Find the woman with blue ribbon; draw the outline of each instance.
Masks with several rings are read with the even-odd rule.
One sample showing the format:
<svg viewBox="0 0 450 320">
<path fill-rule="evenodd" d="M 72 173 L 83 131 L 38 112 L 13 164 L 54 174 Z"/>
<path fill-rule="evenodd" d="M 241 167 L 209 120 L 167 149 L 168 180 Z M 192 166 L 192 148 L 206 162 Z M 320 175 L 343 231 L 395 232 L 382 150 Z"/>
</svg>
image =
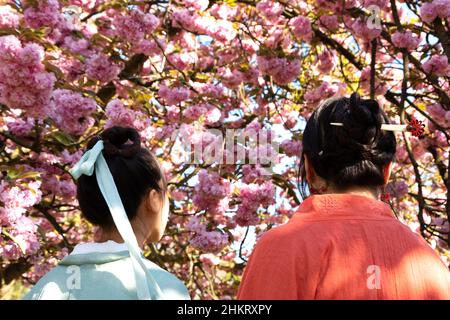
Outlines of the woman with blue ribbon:
<svg viewBox="0 0 450 320">
<path fill-rule="evenodd" d="M 146 243 L 159 241 L 167 224 L 169 208 L 167 196 L 167 184 L 163 173 L 155 157 L 146 149 L 141 146 L 141 138 L 134 128 L 112 127 L 90 141 L 86 151 L 80 160 L 70 171 L 77 184 L 77 196 L 82 213 L 87 220 L 98 227 L 97 242 L 79 244 L 74 248 L 73 252 L 61 261 L 59 265 L 43 277 L 24 298 L 27 299 L 190 299 L 188 291 L 182 282 L 173 275 L 145 258 L 140 250 Z"/>
</svg>

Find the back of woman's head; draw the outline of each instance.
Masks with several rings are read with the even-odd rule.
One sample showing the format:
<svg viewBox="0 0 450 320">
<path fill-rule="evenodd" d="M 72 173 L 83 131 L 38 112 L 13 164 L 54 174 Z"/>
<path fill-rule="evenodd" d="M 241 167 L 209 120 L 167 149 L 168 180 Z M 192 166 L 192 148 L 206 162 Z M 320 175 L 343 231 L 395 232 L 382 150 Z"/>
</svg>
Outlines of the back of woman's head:
<svg viewBox="0 0 450 320">
<path fill-rule="evenodd" d="M 95 137 L 88 142 L 87 150 L 91 149 L 101 138 L 104 144 L 103 155 L 110 170 L 117 188 L 125 210 L 130 221 L 136 216 L 139 207 L 144 197 L 152 189 L 164 194 L 166 191 L 166 180 L 157 160 L 147 149 L 141 146 L 141 140 L 138 132 L 134 128 L 116 126 L 105 130 L 100 135 Z M 77 196 L 80 208 L 85 218 L 95 225 L 103 227 L 109 227 L 114 225 L 111 214 L 104 198 L 99 188 L 95 174 L 90 176 L 82 175 L 77 181 Z"/>
<path fill-rule="evenodd" d="M 376 100 L 368 99 L 361 99 L 357 93 L 353 93 L 350 98 L 334 98 L 324 101 L 313 113 L 307 123 L 303 135 L 303 149 L 300 166 L 300 172 L 302 183 L 301 194 L 305 198 L 305 183 L 306 179 L 305 156 L 307 156 L 310 163 L 318 175 L 330 183 L 336 188 L 344 191 L 353 187 L 364 187 L 373 189 L 385 184 L 383 171 L 384 167 L 395 158 L 396 148 L 395 134 L 389 131 L 381 130 L 381 123 L 390 123 L 387 116 Z M 336 126 L 329 124 L 333 122 L 343 123 L 343 126 Z"/>
</svg>

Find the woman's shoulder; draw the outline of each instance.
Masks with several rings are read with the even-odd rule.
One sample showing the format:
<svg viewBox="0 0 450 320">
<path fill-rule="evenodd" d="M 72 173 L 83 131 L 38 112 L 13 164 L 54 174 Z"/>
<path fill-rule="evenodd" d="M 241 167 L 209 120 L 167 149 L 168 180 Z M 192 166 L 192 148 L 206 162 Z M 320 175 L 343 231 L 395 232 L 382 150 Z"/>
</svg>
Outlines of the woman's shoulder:
<svg viewBox="0 0 450 320">
<path fill-rule="evenodd" d="M 170 272 L 159 266 L 151 260 L 145 259 L 145 263 L 150 273 L 161 288 L 165 295 L 168 295 L 168 299 L 190 299 L 189 293 L 185 285 L 177 276 Z"/>
<path fill-rule="evenodd" d="M 132 266 L 131 258 L 128 251 L 119 251 L 121 252 L 103 253 L 91 253 L 72 256 L 82 258 L 84 263 L 88 263 L 89 265 L 84 265 L 86 268 L 85 272 L 91 273 L 91 278 L 95 278 L 97 282 L 104 278 L 106 282 L 110 282 L 107 275 L 113 275 L 121 282 L 127 284 L 126 287 L 130 286 L 134 281 L 133 273 L 124 272 L 124 270 L 131 270 Z M 183 282 L 173 274 L 159 266 L 142 255 L 144 264 L 147 268 L 149 276 L 153 278 L 158 286 L 160 287 L 167 299 L 172 299 L 176 300 L 181 299 L 190 299 L 188 291 Z"/>
<path fill-rule="evenodd" d="M 172 273 L 161 267 L 152 261 L 148 259 L 145 259 L 145 263 L 149 271 L 157 277 L 162 280 L 177 283 L 179 282 L 182 283 L 180 279 Z"/>
<path fill-rule="evenodd" d="M 290 220 L 283 224 L 272 228 L 264 233 L 259 240 L 268 243 L 290 241 L 294 238 L 300 240 L 303 238 L 308 238 L 309 233 L 313 233 L 317 231 L 315 230 L 321 228 L 320 224 L 312 223 L 307 220 L 299 219 L 294 215 Z"/>
<path fill-rule="evenodd" d="M 53 300 L 64 299 L 67 276 L 68 276 L 66 268 L 62 266 L 58 265 L 52 269 L 43 276 L 39 280 L 27 293 L 23 298 L 23 300 L 44 300 L 49 299 Z"/>
</svg>

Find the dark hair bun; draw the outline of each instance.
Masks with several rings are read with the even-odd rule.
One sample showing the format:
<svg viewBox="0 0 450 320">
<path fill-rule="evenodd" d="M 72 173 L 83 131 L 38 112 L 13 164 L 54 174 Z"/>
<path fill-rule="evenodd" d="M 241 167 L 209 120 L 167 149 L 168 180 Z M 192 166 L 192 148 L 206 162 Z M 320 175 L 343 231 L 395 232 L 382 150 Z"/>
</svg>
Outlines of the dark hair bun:
<svg viewBox="0 0 450 320">
<path fill-rule="evenodd" d="M 337 97 L 328 99 L 322 102 L 308 120 L 303 135 L 303 149 L 301 167 L 302 180 L 306 181 L 305 156 L 309 159 L 317 174 L 326 180 L 331 182 L 339 189 L 344 190 L 354 186 L 367 187 L 377 187 L 385 185 L 383 168 L 395 158 L 396 148 L 396 140 L 393 132 L 381 130 L 381 124 L 390 122 L 386 114 L 376 101 L 372 99 L 361 99 L 357 93 L 353 93 L 350 97 Z M 343 126 L 334 126 L 329 124 L 332 122 L 343 123 Z M 301 195 L 305 197 L 305 189 L 301 189 Z"/>
<path fill-rule="evenodd" d="M 104 146 L 103 155 L 117 155 L 125 157 L 132 157 L 136 155 L 140 151 L 141 145 L 141 139 L 139 134 L 134 128 L 128 127 L 115 126 L 105 130 L 101 134 L 90 141 L 88 145 L 89 150 L 100 138 L 104 141 Z"/>
<path fill-rule="evenodd" d="M 380 107 L 377 101 L 371 99 L 363 100 L 360 97 L 358 93 L 354 92 L 349 99 L 349 107 L 345 112 L 343 123 L 350 137 L 360 144 L 371 144 L 377 140 L 381 127 L 383 118 L 382 117 Z"/>
</svg>

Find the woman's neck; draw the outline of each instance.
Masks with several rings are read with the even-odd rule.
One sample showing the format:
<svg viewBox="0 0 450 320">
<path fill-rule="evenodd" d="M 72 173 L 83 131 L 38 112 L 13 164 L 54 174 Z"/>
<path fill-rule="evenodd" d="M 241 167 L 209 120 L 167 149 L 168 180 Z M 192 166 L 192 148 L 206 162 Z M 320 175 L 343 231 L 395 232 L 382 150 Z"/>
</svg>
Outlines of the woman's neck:
<svg viewBox="0 0 450 320">
<path fill-rule="evenodd" d="M 115 226 L 114 227 L 104 228 L 99 227 L 97 231 L 95 232 L 94 237 L 94 242 L 105 242 L 109 240 L 119 243 L 124 243 L 123 239 Z M 148 237 L 144 231 L 138 226 L 132 225 L 139 246 L 142 250 Z"/>
<path fill-rule="evenodd" d="M 379 189 L 375 189 L 373 190 L 358 188 L 354 188 L 343 190 L 338 190 L 334 188 L 329 188 L 326 193 L 343 193 L 359 195 L 365 196 L 371 198 L 378 200 L 379 196 L 380 196 L 379 191 Z"/>
</svg>

